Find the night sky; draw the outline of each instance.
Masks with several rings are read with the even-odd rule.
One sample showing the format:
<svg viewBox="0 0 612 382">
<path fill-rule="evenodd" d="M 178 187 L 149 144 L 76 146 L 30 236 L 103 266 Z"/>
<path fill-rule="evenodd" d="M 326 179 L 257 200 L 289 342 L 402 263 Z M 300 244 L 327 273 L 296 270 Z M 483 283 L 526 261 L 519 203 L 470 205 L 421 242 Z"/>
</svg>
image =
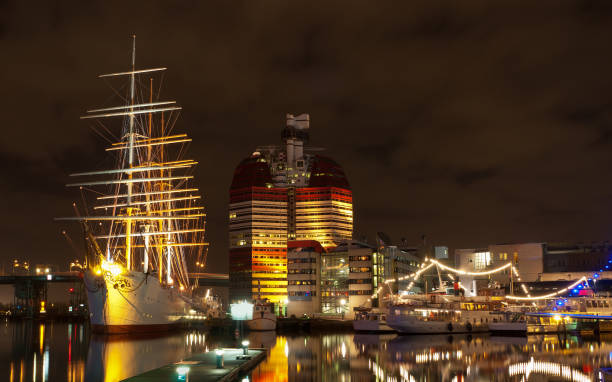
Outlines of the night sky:
<svg viewBox="0 0 612 382">
<path fill-rule="evenodd" d="M 33 262 L 67 263 L 75 254 L 59 233 L 69 225 L 53 221 L 54 217 L 72 215 L 71 203 L 79 195 L 64 187 L 72 171 L 102 169 L 105 144 L 79 116 L 87 109 L 106 103 L 112 91 L 96 75 L 129 69 L 131 34 L 137 34 L 137 67 L 166 66 L 163 97 L 176 100 L 184 107 L 177 128 L 193 137 L 189 155 L 200 162 L 196 175 L 207 210 L 207 238 L 210 243 L 208 272 L 227 272 L 227 215 L 228 191 L 235 166 L 259 145 L 279 143 L 286 113 L 311 113 L 311 145 L 322 147 L 343 166 L 353 189 L 356 237 L 366 235 L 371 241 L 377 231 L 385 231 L 397 242 L 402 236 L 415 245 L 425 233 L 429 242 L 459 248 L 506 242 L 545 241 L 592 241 L 610 239 L 612 208 L 612 74 L 612 1 L 573 2 L 515 1 L 393 3 L 285 1 L 183 1 L 182 6 L 149 2 L 69 1 L 30 2 L 0 1 L 0 86 L 2 136 L 0 143 L 1 259 L 26 258 Z M 70 233 L 77 246 L 83 246 L 75 226 Z"/>
</svg>

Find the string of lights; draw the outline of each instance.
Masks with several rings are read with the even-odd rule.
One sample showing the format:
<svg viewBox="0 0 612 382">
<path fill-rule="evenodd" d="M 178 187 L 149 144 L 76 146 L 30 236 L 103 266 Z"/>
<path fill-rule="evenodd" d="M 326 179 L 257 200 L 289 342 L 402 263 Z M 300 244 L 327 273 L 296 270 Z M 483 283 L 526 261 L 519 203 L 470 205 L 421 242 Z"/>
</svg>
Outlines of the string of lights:
<svg viewBox="0 0 612 382">
<path fill-rule="evenodd" d="M 587 281 L 587 278 L 583 276 L 579 280 L 568 286 L 555 292 L 550 293 L 545 295 L 535 296 L 529 296 L 525 297 L 509 295 L 504 296 L 508 299 L 519 300 L 539 300 L 553 297 L 563 293 Z"/>
<path fill-rule="evenodd" d="M 521 283 L 521 277 L 516 267 L 510 262 L 507 263 L 497 268 L 480 272 L 471 272 L 451 267 L 441 263 L 434 259 L 425 258 L 425 261 L 419 265 L 420 269 L 416 272 L 396 279 L 390 279 L 385 281 L 385 285 L 398 281 L 412 279 L 407 288 L 408 290 L 412 288 L 415 282 L 421 274 L 430 268 L 434 265 L 453 273 L 463 275 L 477 276 L 488 275 L 500 272 L 508 268 L 510 268 L 517 281 Z M 560 290 L 545 295 L 535 296 L 531 296 L 524 282 L 520 284 L 522 290 L 526 296 L 522 296 L 506 295 L 506 298 L 516 300 L 529 300 L 531 301 L 549 298 L 562 294 L 587 281 L 587 277 L 583 277 L 570 285 Z M 372 296 L 374 298 L 382 291 L 383 286 L 380 286 Z M 455 280 L 451 273 L 446 274 L 451 280 Z M 459 288 L 466 290 L 466 288 L 458 281 Z M 430 264 L 426 265 L 427 261 Z"/>
<path fill-rule="evenodd" d="M 438 266 L 443 269 L 456 273 L 456 274 L 478 276 L 487 275 L 499 272 L 507 268 L 512 267 L 512 263 L 509 262 L 497 268 L 491 270 L 479 272 L 470 272 L 458 269 L 453 268 L 443 264 L 433 259 L 429 259 L 430 262 Z"/>
</svg>

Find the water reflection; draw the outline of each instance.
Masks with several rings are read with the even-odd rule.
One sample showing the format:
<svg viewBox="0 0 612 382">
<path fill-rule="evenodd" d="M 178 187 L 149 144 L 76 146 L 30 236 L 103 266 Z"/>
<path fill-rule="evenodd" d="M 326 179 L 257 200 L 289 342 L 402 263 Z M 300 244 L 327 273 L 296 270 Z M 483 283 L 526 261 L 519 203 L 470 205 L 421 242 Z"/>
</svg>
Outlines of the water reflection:
<svg viewBox="0 0 612 382">
<path fill-rule="evenodd" d="M 247 335 L 252 346 L 268 348 L 268 358 L 253 371 L 250 380 L 261 382 L 310 381 L 367 381 L 400 382 L 433 381 L 580 381 L 597 380 L 600 368 L 612 366 L 612 336 L 591 337 L 546 335 L 523 337 L 493 337 L 485 335 L 431 335 L 415 336 L 334 334 L 287 336 L 277 336 L 271 332 L 258 332 Z M 234 346 L 234 340 L 230 338 L 225 342 L 198 331 L 182 332 L 156 337 L 91 336 L 87 325 L 80 324 L 23 322 L 14 324 L 4 323 L 0 327 L 0 381 L 21 382 L 27 381 L 114 382 L 186 358 L 189 354 L 202 352 L 221 346 Z"/>
<path fill-rule="evenodd" d="M 278 336 L 272 344 L 266 347 L 270 349 L 268 359 L 253 371 L 250 380 L 259 382 L 278 381 L 373 381 L 396 382 L 431 381 L 553 381 L 563 380 L 579 382 L 597 380 L 599 368 L 612 366 L 612 338 L 604 337 L 598 339 L 573 336 L 559 337 L 554 335 L 521 337 L 501 337 L 460 335 L 402 336 L 391 335 L 331 334 L 293 337 Z"/>
<path fill-rule="evenodd" d="M 14 382 L 34 381 L 103 382 L 114 382 L 179 360 L 193 353 L 199 353 L 220 345 L 218 340 L 207 338 L 205 333 L 196 331 L 172 333 L 163 336 L 151 337 L 102 336 L 90 335 L 87 325 L 76 323 L 40 323 L 29 321 L 16 323 L 3 323 L 0 332 L 0 380 Z M 220 343 L 225 346 L 230 344 Z"/>
</svg>

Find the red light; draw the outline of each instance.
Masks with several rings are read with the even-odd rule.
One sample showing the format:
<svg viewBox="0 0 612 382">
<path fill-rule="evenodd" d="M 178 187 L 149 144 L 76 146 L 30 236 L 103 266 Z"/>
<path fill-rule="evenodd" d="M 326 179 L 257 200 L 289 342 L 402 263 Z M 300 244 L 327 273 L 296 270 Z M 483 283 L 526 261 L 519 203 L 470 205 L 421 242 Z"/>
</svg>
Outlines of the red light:
<svg viewBox="0 0 612 382">
<path fill-rule="evenodd" d="M 72 293 L 74 292 L 74 288 L 69 288 L 69 292 Z"/>
</svg>

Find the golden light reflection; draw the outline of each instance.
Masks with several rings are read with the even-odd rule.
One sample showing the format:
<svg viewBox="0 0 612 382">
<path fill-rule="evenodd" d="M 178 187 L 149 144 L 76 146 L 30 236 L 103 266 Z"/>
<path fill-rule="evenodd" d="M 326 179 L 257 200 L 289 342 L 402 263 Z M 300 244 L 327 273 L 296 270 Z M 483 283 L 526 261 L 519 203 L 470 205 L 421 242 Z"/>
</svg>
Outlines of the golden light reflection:
<svg viewBox="0 0 612 382">
<path fill-rule="evenodd" d="M 254 382 L 288 382 L 288 368 L 287 339 L 283 336 L 278 336 L 275 343 L 269 351 L 269 354 L 265 361 L 261 363 L 253 373 L 252 378 Z"/>
<path fill-rule="evenodd" d="M 39 329 L 39 350 L 41 354 L 43 352 L 44 338 L 45 326 L 44 324 L 40 324 Z"/>
</svg>

